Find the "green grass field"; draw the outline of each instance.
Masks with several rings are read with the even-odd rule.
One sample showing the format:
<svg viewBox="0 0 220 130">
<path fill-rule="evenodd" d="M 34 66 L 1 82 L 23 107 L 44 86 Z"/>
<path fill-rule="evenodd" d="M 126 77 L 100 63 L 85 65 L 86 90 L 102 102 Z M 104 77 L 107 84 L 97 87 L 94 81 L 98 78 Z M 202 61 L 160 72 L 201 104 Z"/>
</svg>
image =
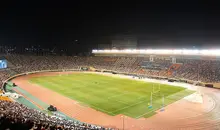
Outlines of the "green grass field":
<svg viewBox="0 0 220 130">
<path fill-rule="evenodd" d="M 61 75 L 45 77 L 35 77 L 30 79 L 30 82 L 40 85 L 57 92 L 61 94 L 77 101 L 81 103 L 81 105 L 85 105 L 113 116 L 115 115 L 122 114 L 133 118 L 148 117 L 154 115 L 156 110 L 160 109 L 162 106 L 162 95 L 164 95 L 164 105 L 170 104 L 194 92 L 181 87 L 152 83 L 127 79 L 120 78 L 88 73 L 75 73 L 73 74 L 65 75 Z M 152 108 L 147 108 L 150 102 L 151 92 L 153 92 L 153 88 L 154 90 Z"/>
</svg>

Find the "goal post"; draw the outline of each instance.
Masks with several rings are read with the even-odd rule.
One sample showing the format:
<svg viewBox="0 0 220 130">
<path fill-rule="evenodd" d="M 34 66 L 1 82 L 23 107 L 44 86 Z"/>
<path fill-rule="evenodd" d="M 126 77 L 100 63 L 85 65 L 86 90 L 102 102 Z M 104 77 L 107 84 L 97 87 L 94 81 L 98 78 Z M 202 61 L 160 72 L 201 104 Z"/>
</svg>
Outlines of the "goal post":
<svg viewBox="0 0 220 130">
<path fill-rule="evenodd" d="M 152 108 L 154 106 L 152 105 L 153 99 L 153 92 L 151 92 L 150 101 L 149 105 L 148 103 L 148 108 Z"/>
<path fill-rule="evenodd" d="M 149 109 L 153 108 L 153 100 L 156 99 L 156 102 L 160 104 L 159 107 L 158 106 L 157 104 L 157 106 L 159 110 L 162 111 L 164 111 L 165 101 L 165 99 L 164 94 L 161 94 L 161 88 L 160 90 L 161 86 L 160 84 L 157 85 L 153 84 L 152 91 L 150 94 L 150 102 L 148 103 L 148 107 Z"/>
</svg>

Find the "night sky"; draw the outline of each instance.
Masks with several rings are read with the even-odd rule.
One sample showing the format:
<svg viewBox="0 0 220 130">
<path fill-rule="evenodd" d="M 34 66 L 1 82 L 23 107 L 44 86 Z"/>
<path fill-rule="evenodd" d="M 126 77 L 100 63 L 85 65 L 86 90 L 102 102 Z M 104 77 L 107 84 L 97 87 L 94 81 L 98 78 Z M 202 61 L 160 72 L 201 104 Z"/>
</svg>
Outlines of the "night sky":
<svg viewBox="0 0 220 130">
<path fill-rule="evenodd" d="M 30 46 L 32 45 L 64 47 L 66 45 L 67 47 L 94 48 L 100 43 L 109 43 L 109 37 L 118 34 L 129 34 L 136 35 L 140 41 L 139 47 L 174 47 L 189 48 L 194 46 L 199 47 L 207 47 L 211 48 L 218 45 L 220 41 L 220 11 L 217 3 L 202 3 L 202 1 L 188 2 L 177 0 L 179 1 L 160 1 L 139 3 L 126 1 L 121 2 L 119 1 L 107 1 L 77 2 L 74 0 L 71 2 L 67 2 L 63 1 L 52 1 L 46 2 L 32 1 L 14 2 L 2 4 L 0 11 L 1 15 L 0 26 L 0 44 L 23 46 L 26 45 Z"/>
</svg>

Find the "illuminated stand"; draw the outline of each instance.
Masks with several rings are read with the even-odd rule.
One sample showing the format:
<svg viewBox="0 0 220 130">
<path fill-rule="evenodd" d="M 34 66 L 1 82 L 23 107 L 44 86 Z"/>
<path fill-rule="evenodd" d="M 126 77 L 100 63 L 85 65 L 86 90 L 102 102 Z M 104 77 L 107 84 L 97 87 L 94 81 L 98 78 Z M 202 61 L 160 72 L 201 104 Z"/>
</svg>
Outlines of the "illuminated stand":
<svg viewBox="0 0 220 130">
<path fill-rule="evenodd" d="M 143 49 L 139 50 L 135 49 L 129 49 L 121 50 L 113 49 L 111 50 L 92 50 L 92 53 L 97 54 L 104 54 L 102 53 L 111 54 L 150 54 L 154 55 L 156 54 L 161 55 L 165 54 L 176 55 L 188 55 L 205 56 L 220 56 L 220 49 L 204 50 L 200 50 L 194 49 L 190 50 L 186 49 Z"/>
</svg>

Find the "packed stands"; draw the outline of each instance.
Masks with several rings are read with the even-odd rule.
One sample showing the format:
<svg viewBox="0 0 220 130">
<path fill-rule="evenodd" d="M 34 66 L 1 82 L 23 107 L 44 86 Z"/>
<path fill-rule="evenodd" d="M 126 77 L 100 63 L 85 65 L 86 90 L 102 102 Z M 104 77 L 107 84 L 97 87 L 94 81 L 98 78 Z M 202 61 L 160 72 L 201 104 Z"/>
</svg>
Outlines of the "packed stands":
<svg viewBox="0 0 220 130">
<path fill-rule="evenodd" d="M 199 81 L 206 82 L 220 82 L 220 61 L 216 60 L 210 60 L 188 59 L 177 59 L 177 63 L 171 63 L 171 60 L 168 58 L 155 58 L 153 62 L 149 61 L 149 57 L 139 57 L 105 56 L 76 57 L 66 56 L 37 56 L 15 55 L 9 55 L 4 57 L 12 63 L 14 67 L 9 70 L 4 70 L 0 71 L 1 81 L 2 81 L 11 75 L 18 73 L 43 70 L 69 69 L 78 69 L 81 67 L 91 67 L 94 69 L 109 70 L 126 73 L 139 74 L 154 76 L 159 76 L 173 78 L 179 78 Z"/>
<path fill-rule="evenodd" d="M 37 130 L 41 130 L 45 129 L 52 130 L 107 130 L 107 127 L 106 129 L 98 126 L 82 123 L 76 122 L 72 120 L 67 120 L 59 118 L 53 116 L 49 116 L 49 115 L 34 109 L 30 109 L 23 105 L 16 102 L 13 102 L 4 100 L 0 100 L 0 129 L 3 130 L 9 129 L 10 130 L 28 130 L 32 129 Z"/>
<path fill-rule="evenodd" d="M 80 67 L 89 67 L 93 70 L 97 69 L 102 70 L 110 70 L 119 72 L 123 73 L 138 74 L 149 76 L 159 76 L 173 78 L 190 79 L 188 80 L 201 81 L 211 83 L 220 82 L 220 61 L 216 60 L 185 59 L 177 59 L 176 63 L 172 63 L 169 58 L 155 58 L 153 62 L 149 60 L 149 57 L 136 57 L 114 56 L 98 56 L 82 57 L 60 56 L 38 56 L 16 55 L 7 55 L 3 56 L 11 63 L 10 68 L 0 70 L 0 84 L 1 86 L 6 79 L 15 74 L 33 71 L 47 70 L 66 69 L 80 69 Z M 87 128 L 89 130 L 100 130 L 105 129 L 100 127 L 86 124 L 81 124 L 73 121 L 65 120 L 53 117 L 48 116 L 48 115 L 36 110 L 30 109 L 18 103 L 8 101 L 6 97 L 0 97 L 0 124 L 5 124 L 0 129 L 12 129 L 19 126 L 19 129 L 34 129 L 42 128 L 46 129 L 48 128 L 53 129 L 57 128 L 62 129 L 66 129 L 83 130 Z M 23 113 L 19 112 L 23 110 Z"/>
</svg>

